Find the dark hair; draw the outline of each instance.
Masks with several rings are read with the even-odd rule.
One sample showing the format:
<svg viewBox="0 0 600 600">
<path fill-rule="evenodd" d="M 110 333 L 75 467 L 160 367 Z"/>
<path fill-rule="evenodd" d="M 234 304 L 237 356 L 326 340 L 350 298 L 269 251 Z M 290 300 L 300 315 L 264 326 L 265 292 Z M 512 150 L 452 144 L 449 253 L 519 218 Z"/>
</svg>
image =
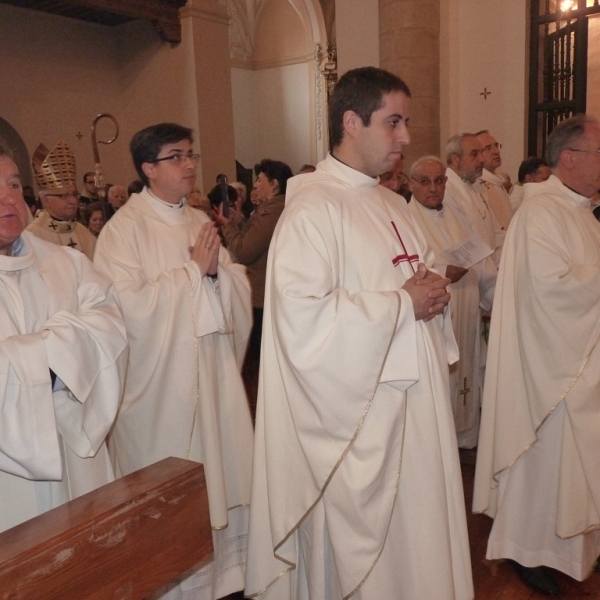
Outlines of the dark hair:
<svg viewBox="0 0 600 600">
<path fill-rule="evenodd" d="M 83 181 L 84 185 L 86 183 L 86 179 L 91 175 L 91 176 L 95 177 L 95 172 L 86 172 L 83 176 Z M 95 180 L 94 178 L 94 182 L 95 184 Z"/>
<path fill-rule="evenodd" d="M 135 181 L 131 182 L 127 188 L 127 193 L 128 197 L 135 193 L 139 193 L 143 190 L 144 186 L 143 182 L 139 180 L 133 180 Z"/>
<path fill-rule="evenodd" d="M 276 180 L 278 184 L 278 194 L 286 194 L 287 182 L 293 175 L 291 168 L 286 163 L 279 161 L 268 159 L 263 159 L 262 161 L 254 166 L 254 171 L 257 178 L 260 173 L 264 173 L 268 180 L 271 181 Z"/>
<path fill-rule="evenodd" d="M 11 150 L 0 144 L 0 157 L 4 157 L 13 160 L 13 154 Z"/>
<path fill-rule="evenodd" d="M 193 144 L 192 130 L 177 124 L 171 123 L 161 123 L 146 128 L 136 133 L 131 140 L 130 145 L 130 150 L 135 168 L 141 181 L 148 186 L 149 181 L 142 169 L 142 163 L 153 163 L 163 147 L 168 144 L 173 144 L 186 139 Z"/>
<path fill-rule="evenodd" d="M 222 202 L 221 189 L 219 183 L 211 189 L 211 190 L 207 195 L 208 198 L 212 207 L 217 208 Z M 227 184 L 227 195 L 231 206 L 236 202 L 237 198 L 237 191 L 231 186 Z"/>
<path fill-rule="evenodd" d="M 580 140 L 585 134 L 585 124 L 596 124 L 599 122 L 594 118 L 585 114 L 579 114 L 575 116 L 564 120 L 558 123 L 552 131 L 547 141 L 545 152 L 545 157 L 549 167 L 553 167 L 557 166 L 560 160 L 561 153 Z"/>
<path fill-rule="evenodd" d="M 412 96 L 406 83 L 395 75 L 385 70 L 373 67 L 363 67 L 346 72 L 337 83 L 329 99 L 329 137 L 330 151 L 340 145 L 344 134 L 343 117 L 346 111 L 351 110 L 358 114 L 365 126 L 369 127 L 372 113 L 382 107 L 384 95 L 393 92 L 402 92 L 408 97 Z"/>
<path fill-rule="evenodd" d="M 105 217 L 102 204 L 100 201 L 95 201 L 86 206 L 84 212 L 84 220 L 87 227 L 93 214 L 93 213 L 98 211 L 102 213 L 104 219 Z"/>
<path fill-rule="evenodd" d="M 523 160 L 519 167 L 518 172 L 518 180 L 520 184 L 525 184 L 525 176 L 535 174 L 540 167 L 549 165 L 543 158 L 535 157 L 530 157 L 524 160 Z"/>
</svg>

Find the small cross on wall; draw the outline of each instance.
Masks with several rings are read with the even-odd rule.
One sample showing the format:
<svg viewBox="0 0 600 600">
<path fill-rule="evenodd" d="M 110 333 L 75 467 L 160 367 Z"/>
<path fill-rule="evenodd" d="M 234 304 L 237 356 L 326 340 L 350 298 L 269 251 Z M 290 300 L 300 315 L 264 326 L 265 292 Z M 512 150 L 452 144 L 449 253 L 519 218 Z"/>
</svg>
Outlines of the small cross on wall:
<svg viewBox="0 0 600 600">
<path fill-rule="evenodd" d="M 480 95 L 484 96 L 484 100 L 487 100 L 487 96 L 491 94 L 492 92 L 487 90 L 487 89 L 488 88 L 484 87 L 484 91 L 479 94 Z"/>
<path fill-rule="evenodd" d="M 80 132 L 79 131 L 76 135 L 76 136 L 80 141 L 83 137 L 83 134 Z"/>
</svg>

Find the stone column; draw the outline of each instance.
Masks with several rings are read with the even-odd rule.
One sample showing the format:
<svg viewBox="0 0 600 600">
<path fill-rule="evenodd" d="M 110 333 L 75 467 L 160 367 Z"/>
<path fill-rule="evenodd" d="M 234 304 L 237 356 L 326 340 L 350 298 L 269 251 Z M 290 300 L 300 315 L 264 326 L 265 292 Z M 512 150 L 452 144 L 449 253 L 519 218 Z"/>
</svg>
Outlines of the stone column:
<svg viewBox="0 0 600 600">
<path fill-rule="evenodd" d="M 413 101 L 409 127 L 412 143 L 405 149 L 405 172 L 416 158 L 426 154 L 440 154 L 440 0 L 379 0 L 380 56 L 380 66 L 400 76 L 410 87 Z"/>
<path fill-rule="evenodd" d="M 229 18 L 225 5 L 217 0 L 190 0 L 180 12 L 183 36 L 188 56 L 187 64 L 181 66 L 186 70 L 189 86 L 194 89 L 189 98 L 194 98 L 196 102 L 191 101 L 189 109 L 196 113 L 189 122 L 198 122 L 195 146 L 201 154 L 201 164 L 198 174 L 198 183 L 204 191 L 209 191 L 215 184 L 215 178 L 220 173 L 225 173 L 232 182 L 236 179 L 232 91 L 229 46 Z"/>
</svg>

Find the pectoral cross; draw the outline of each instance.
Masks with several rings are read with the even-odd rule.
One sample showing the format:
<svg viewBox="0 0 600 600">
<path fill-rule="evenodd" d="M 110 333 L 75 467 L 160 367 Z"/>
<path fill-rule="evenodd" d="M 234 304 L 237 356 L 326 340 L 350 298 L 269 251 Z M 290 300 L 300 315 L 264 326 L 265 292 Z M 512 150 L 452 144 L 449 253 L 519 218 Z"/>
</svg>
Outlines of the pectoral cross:
<svg viewBox="0 0 600 600">
<path fill-rule="evenodd" d="M 70 240 L 68 244 L 66 245 L 72 248 L 76 248 L 77 244 L 77 243 L 70 238 Z"/>
<path fill-rule="evenodd" d="M 470 388 L 467 388 L 467 377 L 464 378 L 464 384 L 463 382 L 464 387 L 463 390 L 459 390 L 459 394 L 463 396 L 463 406 L 466 406 L 466 398 L 467 394 L 471 391 Z"/>
</svg>

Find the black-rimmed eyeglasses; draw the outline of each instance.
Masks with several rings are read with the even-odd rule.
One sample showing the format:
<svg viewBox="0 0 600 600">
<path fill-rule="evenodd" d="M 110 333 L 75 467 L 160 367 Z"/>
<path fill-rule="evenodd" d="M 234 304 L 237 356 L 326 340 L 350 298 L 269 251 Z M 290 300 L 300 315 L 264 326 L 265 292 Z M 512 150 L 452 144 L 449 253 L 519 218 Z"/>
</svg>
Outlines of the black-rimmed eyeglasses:
<svg viewBox="0 0 600 600">
<path fill-rule="evenodd" d="M 175 164 L 183 164 L 187 158 L 194 163 L 198 163 L 200 155 L 196 153 L 190 154 L 175 154 L 160 158 L 155 159 L 150 162 L 156 163 L 164 161 L 171 161 Z"/>
</svg>

